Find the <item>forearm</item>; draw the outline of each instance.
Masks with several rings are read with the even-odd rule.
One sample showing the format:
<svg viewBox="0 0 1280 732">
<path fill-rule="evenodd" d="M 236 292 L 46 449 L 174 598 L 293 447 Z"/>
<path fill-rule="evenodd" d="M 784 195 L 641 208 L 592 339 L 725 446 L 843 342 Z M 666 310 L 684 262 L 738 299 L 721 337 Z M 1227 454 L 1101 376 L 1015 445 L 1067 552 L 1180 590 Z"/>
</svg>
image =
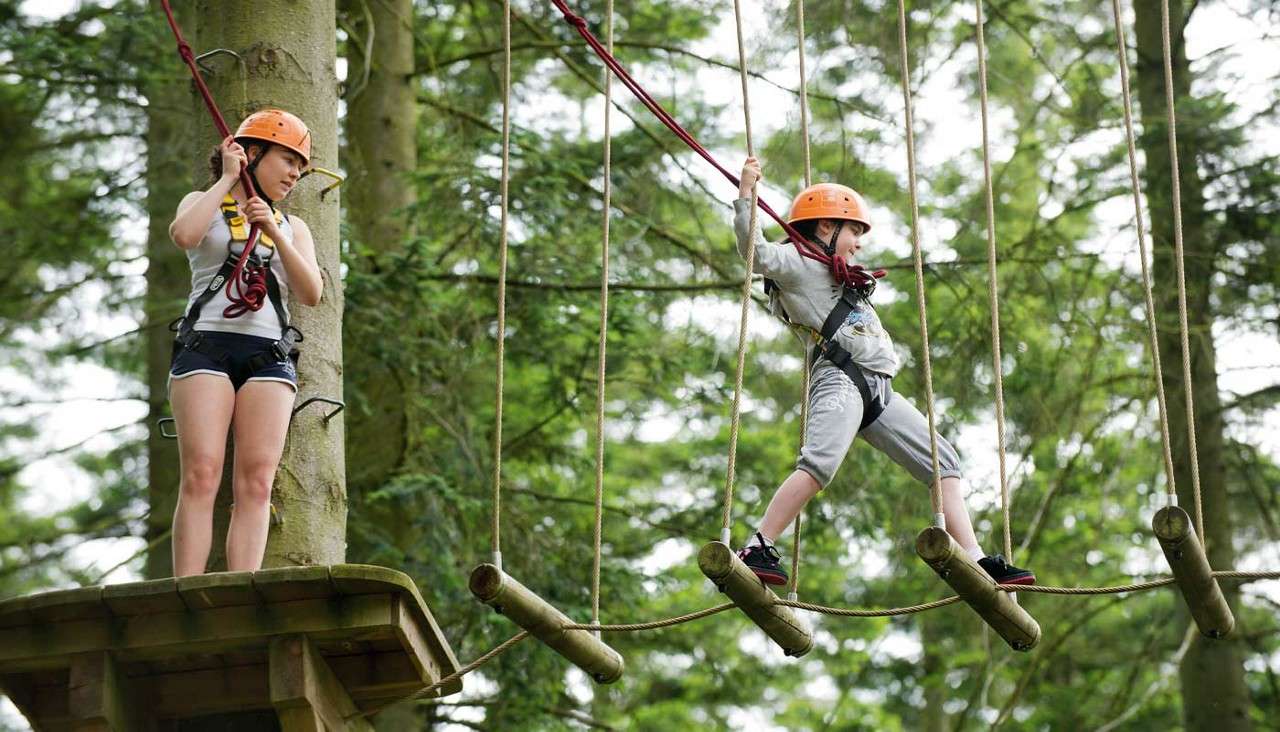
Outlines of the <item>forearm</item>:
<svg viewBox="0 0 1280 732">
<path fill-rule="evenodd" d="M 735 213 L 734 226 L 739 254 L 745 259 L 748 255 L 751 236 L 751 215 L 750 202 L 749 198 L 739 198 L 735 203 Z M 760 223 L 758 213 L 754 234 L 755 246 L 758 251 L 766 244 L 760 232 Z"/>
<path fill-rule="evenodd" d="M 220 179 L 185 208 L 178 212 L 169 228 L 170 239 L 181 249 L 191 249 L 198 245 L 202 239 L 212 220 L 217 214 L 222 200 L 235 184 L 236 179 L 224 177 Z"/>
</svg>

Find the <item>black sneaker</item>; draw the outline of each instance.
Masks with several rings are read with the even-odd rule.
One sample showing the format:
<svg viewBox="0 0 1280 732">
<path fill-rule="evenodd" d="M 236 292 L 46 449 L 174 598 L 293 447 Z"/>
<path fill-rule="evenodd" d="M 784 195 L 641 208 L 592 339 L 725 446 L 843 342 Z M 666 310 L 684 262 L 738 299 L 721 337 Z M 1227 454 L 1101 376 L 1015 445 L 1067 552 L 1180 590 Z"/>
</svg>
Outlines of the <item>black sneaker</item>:
<svg viewBox="0 0 1280 732">
<path fill-rule="evenodd" d="M 738 556 L 765 584 L 778 585 L 785 585 L 789 579 L 785 570 L 780 566 L 781 556 L 775 547 L 762 543 L 746 547 L 738 552 Z"/>
<path fill-rule="evenodd" d="M 996 584 L 1023 585 L 1033 585 L 1037 581 L 1032 571 L 1016 567 L 1008 563 L 1001 553 L 984 557 L 977 562 L 982 569 L 995 580 Z"/>
</svg>

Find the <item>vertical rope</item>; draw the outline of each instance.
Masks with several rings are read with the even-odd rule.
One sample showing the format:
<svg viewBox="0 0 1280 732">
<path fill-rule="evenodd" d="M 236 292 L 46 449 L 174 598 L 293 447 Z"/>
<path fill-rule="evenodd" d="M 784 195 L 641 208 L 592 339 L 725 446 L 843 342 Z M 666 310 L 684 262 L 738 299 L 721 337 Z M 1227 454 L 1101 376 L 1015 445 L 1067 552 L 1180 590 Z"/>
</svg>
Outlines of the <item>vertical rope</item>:
<svg viewBox="0 0 1280 732">
<path fill-rule="evenodd" d="M 499 264 L 495 422 L 493 448 L 493 496 L 492 541 L 493 563 L 501 570 L 500 531 L 503 406 L 503 398 L 506 320 L 506 279 L 508 252 L 509 170 L 511 61 L 510 0 L 505 0 L 503 18 L 504 67 L 503 76 L 503 109 L 501 197 L 500 252 Z"/>
<path fill-rule="evenodd" d="M 607 66 L 604 72 L 604 84 L 603 197 L 599 339 L 598 348 L 596 432 L 597 438 L 596 457 L 594 536 L 594 554 L 592 574 L 592 624 L 599 624 L 603 502 L 605 435 L 606 355 L 608 324 L 611 179 L 611 106 L 612 72 Z M 606 46 L 611 54 L 613 50 L 613 0 L 606 0 Z"/>
<path fill-rule="evenodd" d="M 803 0 L 796 0 L 797 40 L 800 83 L 800 103 L 801 133 L 804 165 L 804 183 L 806 188 L 812 185 L 812 174 L 807 96 L 807 78 L 805 56 L 805 21 Z M 803 349 L 804 372 L 800 420 L 801 425 L 800 442 L 802 448 L 807 436 L 807 419 L 809 407 L 809 392 L 811 385 L 811 353 L 807 345 Z M 798 600 L 798 581 L 801 547 L 801 538 L 803 510 L 795 518 L 793 533 L 794 537 L 794 547 L 788 600 Z"/>
<path fill-rule="evenodd" d="M 921 247 L 919 231 L 919 215 L 912 107 L 907 49 L 906 17 L 904 0 L 898 0 L 898 17 L 901 77 L 904 105 L 908 165 L 909 195 L 911 210 L 911 227 L 920 330 L 922 342 L 924 381 L 933 469 L 933 480 L 931 488 L 931 499 L 935 521 L 943 514 L 937 436 L 935 422 L 934 402 Z"/>
<path fill-rule="evenodd" d="M 805 52 L 805 27 L 804 4 L 803 0 L 796 0 L 797 28 L 797 39 L 800 85 L 800 112 L 802 132 L 802 143 L 804 167 L 804 182 L 806 188 L 812 185 L 810 141 L 807 95 L 807 78 Z"/>
<path fill-rule="evenodd" d="M 1145 231 L 1132 111 L 1132 105 L 1127 58 L 1127 48 L 1121 15 L 1119 0 L 1111 0 L 1122 90 L 1127 149 L 1141 267 L 1146 319 L 1149 333 L 1149 345 L 1152 358 L 1162 441 L 1164 463 L 1167 477 L 1167 496 L 1176 497 L 1175 477 L 1171 451 L 1171 440 L 1157 330 Z"/>
<path fill-rule="evenodd" d="M 1177 150 L 1175 103 L 1173 84 L 1170 24 L 1168 0 L 1161 0 L 1161 13 L 1163 59 L 1166 101 L 1166 111 L 1171 172 L 1175 257 L 1177 277 L 1184 392 L 1187 414 L 1188 443 L 1195 508 L 1196 531 L 1201 540 L 1206 540 L 1204 535 L 1194 409 L 1191 376 L 1191 368 L 1182 225 L 1180 178 Z"/>
<path fill-rule="evenodd" d="M 998 444 L 999 472 L 1003 521 L 1004 555 L 1013 562 L 1011 532 L 1010 505 L 1007 472 L 1005 417 L 1002 368 L 1002 343 L 999 314 L 994 198 L 990 158 L 988 96 L 986 54 L 982 0 L 975 0 L 976 12 L 976 35 L 978 55 L 982 128 L 982 142 L 987 222 L 989 291 L 989 307 L 991 316 L 992 350 Z"/>
<path fill-rule="evenodd" d="M 798 600 L 798 579 L 800 563 L 803 510 L 795 518 L 794 527 L 794 549 L 790 585 L 788 589 L 788 600 Z M 812 366 L 811 351 L 806 347 L 804 354 L 803 397 L 800 416 L 801 426 L 800 442 L 802 448 L 807 436 L 807 418 L 810 404 L 809 397 L 809 391 L 811 387 L 811 371 Z"/>
<path fill-rule="evenodd" d="M 731 537 L 732 506 L 736 465 L 736 453 L 740 421 L 741 397 L 745 357 L 752 275 L 755 256 L 755 242 L 758 226 L 757 213 L 758 183 L 752 186 L 748 253 L 742 293 L 740 322 L 734 392 L 731 414 L 731 428 L 721 534 L 721 541 L 728 544 Z M 755 156 L 752 138 L 745 51 L 741 14 L 740 0 L 734 0 L 734 8 L 745 125 L 746 142 L 749 156 Z"/>
</svg>

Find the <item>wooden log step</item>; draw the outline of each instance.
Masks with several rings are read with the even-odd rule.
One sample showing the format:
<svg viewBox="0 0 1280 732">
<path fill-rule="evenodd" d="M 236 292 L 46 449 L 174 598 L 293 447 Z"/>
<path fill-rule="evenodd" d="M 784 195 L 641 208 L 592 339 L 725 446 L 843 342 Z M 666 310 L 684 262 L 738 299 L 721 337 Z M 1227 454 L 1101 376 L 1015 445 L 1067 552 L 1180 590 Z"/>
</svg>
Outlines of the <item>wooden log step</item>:
<svg viewBox="0 0 1280 732">
<path fill-rule="evenodd" d="M 936 526 L 927 528 L 919 534 L 916 543 L 917 554 L 967 603 L 1016 651 L 1028 651 L 1040 640 L 1041 630 L 1034 618 L 1007 593 L 999 589 L 993 579 L 956 543 L 945 529 Z"/>
<path fill-rule="evenodd" d="M 566 629 L 575 622 L 494 565 L 485 563 L 478 566 L 470 575 L 470 589 L 479 600 L 507 617 L 580 668 L 598 683 L 612 683 L 621 677 L 625 664 L 621 655 L 590 632 L 579 629 Z"/>
<path fill-rule="evenodd" d="M 1153 530 L 1170 565 L 1174 578 L 1201 633 L 1210 638 L 1221 639 L 1229 635 L 1234 627 L 1234 618 L 1218 583 L 1214 576 L 1203 547 L 1195 534 L 1191 519 L 1185 510 L 1177 506 L 1165 506 L 1158 511 L 1153 519 Z"/>
<path fill-rule="evenodd" d="M 726 544 L 717 541 L 706 544 L 699 552 L 698 563 L 703 573 L 776 643 L 781 647 L 786 655 L 800 657 L 812 649 L 813 643 L 811 631 L 791 608 L 780 604 L 777 597 L 737 556 Z"/>
</svg>

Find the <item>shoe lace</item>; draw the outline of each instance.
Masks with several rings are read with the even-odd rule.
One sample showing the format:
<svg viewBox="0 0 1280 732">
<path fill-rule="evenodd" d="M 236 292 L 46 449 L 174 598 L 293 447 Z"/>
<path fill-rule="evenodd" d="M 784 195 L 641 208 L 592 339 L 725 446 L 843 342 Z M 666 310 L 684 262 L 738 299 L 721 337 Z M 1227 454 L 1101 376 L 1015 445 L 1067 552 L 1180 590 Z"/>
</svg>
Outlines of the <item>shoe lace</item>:
<svg viewBox="0 0 1280 732">
<path fill-rule="evenodd" d="M 777 562 L 781 560 L 781 555 L 775 547 L 770 545 L 760 545 L 760 551 L 769 561 Z"/>
</svg>

